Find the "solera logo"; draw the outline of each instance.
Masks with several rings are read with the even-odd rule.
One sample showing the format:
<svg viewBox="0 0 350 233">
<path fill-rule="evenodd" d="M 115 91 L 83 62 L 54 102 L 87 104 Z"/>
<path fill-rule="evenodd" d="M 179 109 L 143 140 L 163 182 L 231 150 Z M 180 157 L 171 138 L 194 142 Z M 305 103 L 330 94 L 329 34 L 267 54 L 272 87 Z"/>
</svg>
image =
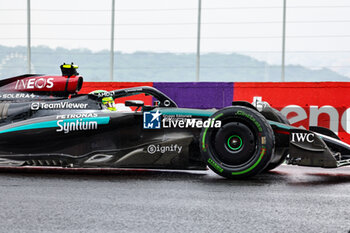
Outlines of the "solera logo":
<svg viewBox="0 0 350 233">
<path fill-rule="evenodd" d="M 40 89 L 45 88 L 52 88 L 54 85 L 53 80 L 55 79 L 51 78 L 47 78 L 49 79 L 44 78 L 40 78 L 36 79 L 37 78 L 30 78 L 32 79 L 27 79 L 17 80 L 15 87 L 15 89 L 32 89 L 36 88 Z"/>
<path fill-rule="evenodd" d="M 294 142 L 305 142 L 305 141 L 309 143 L 315 142 L 314 141 L 315 135 L 312 133 L 292 133 L 291 136 L 291 141 Z"/>
</svg>

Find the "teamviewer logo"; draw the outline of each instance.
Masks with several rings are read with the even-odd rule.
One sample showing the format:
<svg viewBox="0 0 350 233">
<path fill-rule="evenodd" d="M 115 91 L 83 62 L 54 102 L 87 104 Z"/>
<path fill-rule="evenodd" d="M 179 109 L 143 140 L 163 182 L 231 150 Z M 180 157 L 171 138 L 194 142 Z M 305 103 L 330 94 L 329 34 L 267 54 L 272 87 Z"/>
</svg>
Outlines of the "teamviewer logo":
<svg viewBox="0 0 350 233">
<path fill-rule="evenodd" d="M 143 128 L 146 129 L 160 129 L 161 127 L 161 112 L 160 114 L 158 109 L 156 112 L 144 112 L 143 115 Z"/>
<path fill-rule="evenodd" d="M 40 104 L 39 106 L 39 102 L 33 102 L 31 105 L 31 110 L 39 110 Z"/>
</svg>

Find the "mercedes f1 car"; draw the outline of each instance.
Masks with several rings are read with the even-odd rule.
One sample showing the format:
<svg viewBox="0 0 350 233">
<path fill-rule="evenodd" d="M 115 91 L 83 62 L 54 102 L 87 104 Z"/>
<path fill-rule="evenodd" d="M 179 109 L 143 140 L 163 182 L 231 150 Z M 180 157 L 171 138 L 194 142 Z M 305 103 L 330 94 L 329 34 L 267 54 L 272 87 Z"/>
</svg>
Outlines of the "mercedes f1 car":
<svg viewBox="0 0 350 233">
<path fill-rule="evenodd" d="M 280 112 L 266 104 L 259 110 L 248 102 L 236 101 L 230 106 L 220 109 L 197 109 L 179 108 L 173 100 L 159 90 L 148 86 L 106 91 L 96 91 L 89 94 L 78 94 L 84 79 L 77 73 L 75 64 L 63 64 L 61 68 L 63 76 L 24 75 L 0 81 L 0 166 L 51 166 L 89 168 L 95 167 L 200 170 L 204 170 L 208 167 L 218 174 L 228 178 L 238 178 L 249 177 L 273 169 L 286 160 L 288 164 L 329 168 L 334 168 L 350 164 L 350 146 L 342 141 L 330 130 L 319 127 L 313 127 L 308 130 L 293 127 Z M 134 96 L 144 94 L 153 96 L 154 103 L 151 107 L 138 100 L 126 100 L 124 108 L 115 109 L 114 103 L 121 97 Z"/>
</svg>

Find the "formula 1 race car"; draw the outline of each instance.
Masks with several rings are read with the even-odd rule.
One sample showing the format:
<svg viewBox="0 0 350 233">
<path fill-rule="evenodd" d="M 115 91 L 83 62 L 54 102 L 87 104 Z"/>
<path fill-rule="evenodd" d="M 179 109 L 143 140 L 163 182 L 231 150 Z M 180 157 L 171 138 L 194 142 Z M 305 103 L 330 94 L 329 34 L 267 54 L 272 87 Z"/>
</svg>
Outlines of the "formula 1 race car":
<svg viewBox="0 0 350 233">
<path fill-rule="evenodd" d="M 237 101 L 222 109 L 195 109 L 179 108 L 173 100 L 155 88 L 146 86 L 109 91 L 98 91 L 82 95 L 78 94 L 84 79 L 77 73 L 75 64 L 62 64 L 62 76 L 25 75 L 11 78 L 0 81 L 0 166 L 6 167 L 13 166 L 50 166 L 89 168 L 137 168 L 160 169 L 205 170 L 207 166 L 219 175 L 229 178 L 240 178 L 252 176 L 275 168 L 286 160 L 288 164 L 329 168 L 334 168 L 350 164 L 350 146 L 342 141 L 330 130 L 320 127 L 313 127 L 308 130 L 292 127 L 286 118 L 280 112 L 266 104 L 259 109 L 248 102 Z M 154 103 L 151 107 L 138 100 L 126 100 L 120 111 L 114 104 L 119 98 L 144 94 L 153 96 Z"/>
</svg>

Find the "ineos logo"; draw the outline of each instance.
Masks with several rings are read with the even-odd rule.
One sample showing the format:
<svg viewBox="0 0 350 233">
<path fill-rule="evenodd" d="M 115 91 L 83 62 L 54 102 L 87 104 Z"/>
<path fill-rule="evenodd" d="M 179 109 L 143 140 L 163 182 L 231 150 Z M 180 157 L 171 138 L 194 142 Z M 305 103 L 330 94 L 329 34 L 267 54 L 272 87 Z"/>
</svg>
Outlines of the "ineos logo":
<svg viewBox="0 0 350 233">
<path fill-rule="evenodd" d="M 53 81 L 55 80 L 52 78 L 44 79 L 46 78 L 41 78 L 35 79 L 37 78 L 30 78 L 32 79 L 27 79 L 17 80 L 15 87 L 15 89 L 32 89 L 36 88 L 40 89 L 45 88 L 52 88 L 54 85 Z"/>
<path fill-rule="evenodd" d="M 315 134 L 311 133 L 292 133 L 291 136 L 291 141 L 294 142 L 305 142 L 305 141 L 309 143 L 310 143 L 314 142 Z"/>
</svg>

